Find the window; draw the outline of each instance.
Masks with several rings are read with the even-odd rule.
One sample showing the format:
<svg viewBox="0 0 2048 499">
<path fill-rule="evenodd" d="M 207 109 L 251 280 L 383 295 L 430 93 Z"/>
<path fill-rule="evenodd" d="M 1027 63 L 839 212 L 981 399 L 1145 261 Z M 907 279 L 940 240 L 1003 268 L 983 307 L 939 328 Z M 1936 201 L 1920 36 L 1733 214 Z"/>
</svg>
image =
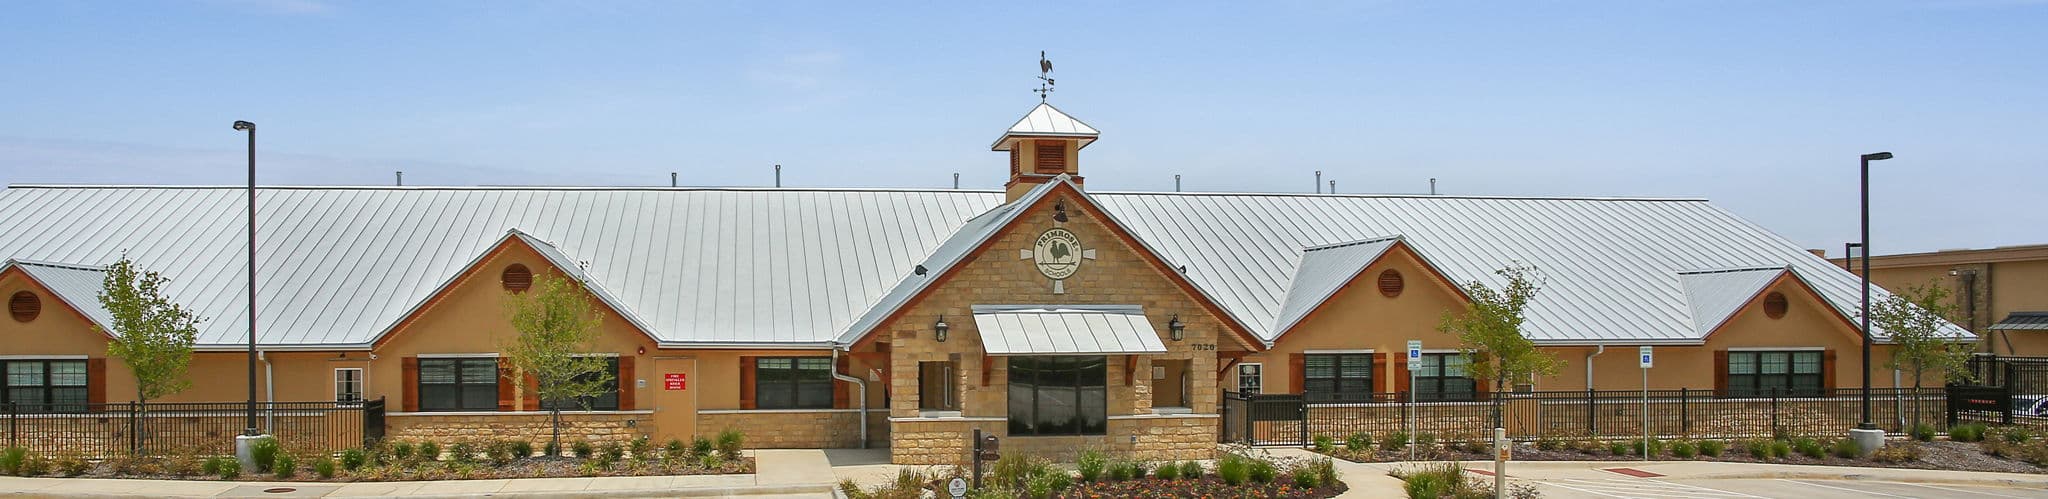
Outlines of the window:
<svg viewBox="0 0 2048 499">
<path fill-rule="evenodd" d="M 920 410 L 955 411 L 961 410 L 956 396 L 957 376 L 953 361 L 928 361 L 919 363 Z"/>
<path fill-rule="evenodd" d="M 1106 435 L 1106 388 L 1107 356 L 1034 356 L 1030 357 L 1010 357 L 1009 362 L 1008 411 L 1010 436 L 1073 435 Z"/>
<path fill-rule="evenodd" d="M 0 399 L 16 405 L 19 412 L 83 412 L 89 399 L 87 384 L 87 366 L 85 360 L 9 360 L 0 362 L 5 367 L 4 390 L 0 390 Z"/>
<path fill-rule="evenodd" d="M 1467 368 L 1468 360 L 1460 353 L 1424 353 L 1415 365 L 1414 396 L 1417 401 L 1467 401 L 1476 399 L 1476 381 L 1468 376 Z"/>
<path fill-rule="evenodd" d="M 606 357 L 605 366 L 602 371 L 594 373 L 586 373 L 577 377 L 574 382 L 588 382 L 608 372 L 611 376 L 603 386 L 604 394 L 593 397 L 582 397 L 559 401 L 560 410 L 611 411 L 619 410 L 619 383 L 621 378 L 619 358 L 615 356 Z M 542 400 L 538 406 L 543 410 L 554 410 L 558 402 Z"/>
<path fill-rule="evenodd" d="M 1368 353 L 1349 353 L 1345 354 L 1308 354 L 1304 356 L 1305 367 L 1303 394 L 1308 401 L 1364 401 L 1370 399 L 1373 388 L 1372 355 Z"/>
<path fill-rule="evenodd" d="M 1804 351 L 1737 351 L 1728 353 L 1727 379 L 1728 395 L 1737 397 L 1752 396 L 1822 396 L 1822 350 Z"/>
<path fill-rule="evenodd" d="M 497 385 L 499 381 L 496 358 L 423 358 L 418 360 L 418 392 L 421 411 L 493 411 L 497 409 Z"/>
<path fill-rule="evenodd" d="M 358 403 L 363 401 L 363 368 L 335 368 L 334 372 L 335 388 L 335 401 L 343 403 Z"/>
<path fill-rule="evenodd" d="M 833 402 L 832 360 L 827 357 L 805 357 L 801 358 L 756 358 L 756 407 L 762 409 L 803 409 L 832 408 Z"/>
<path fill-rule="evenodd" d="M 1237 365 L 1237 382 L 1238 392 L 1242 394 L 1251 394 L 1262 393 L 1262 384 L 1261 375 L 1262 365 L 1257 363 L 1250 363 Z"/>
</svg>

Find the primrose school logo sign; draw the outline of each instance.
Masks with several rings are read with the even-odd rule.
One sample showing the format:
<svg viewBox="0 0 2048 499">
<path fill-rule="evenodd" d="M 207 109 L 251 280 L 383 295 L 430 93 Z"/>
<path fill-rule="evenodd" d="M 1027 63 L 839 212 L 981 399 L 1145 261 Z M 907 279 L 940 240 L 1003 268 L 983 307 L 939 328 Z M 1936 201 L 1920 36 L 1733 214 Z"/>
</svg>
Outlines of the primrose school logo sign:
<svg viewBox="0 0 2048 499">
<path fill-rule="evenodd" d="M 1032 248 L 1020 250 L 1020 258 L 1031 260 L 1042 275 L 1053 280 L 1054 293 L 1064 293 L 1063 281 L 1076 274 L 1084 259 L 1095 259 L 1095 250 L 1083 248 L 1080 239 L 1072 232 L 1063 228 L 1054 228 L 1044 232 L 1036 238 Z"/>
</svg>

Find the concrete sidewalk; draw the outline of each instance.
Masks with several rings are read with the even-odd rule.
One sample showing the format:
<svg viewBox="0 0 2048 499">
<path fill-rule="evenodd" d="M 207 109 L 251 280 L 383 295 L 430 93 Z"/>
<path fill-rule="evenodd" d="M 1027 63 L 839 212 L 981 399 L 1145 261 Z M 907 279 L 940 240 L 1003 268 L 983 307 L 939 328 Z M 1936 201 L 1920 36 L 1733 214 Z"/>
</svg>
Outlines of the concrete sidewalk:
<svg viewBox="0 0 2048 499">
<path fill-rule="evenodd" d="M 788 497 L 830 497 L 833 472 L 823 450 L 761 450 L 749 452 L 756 458 L 756 475 L 710 475 L 518 479 L 333 483 L 307 482 L 257 482 L 0 477 L 0 494 L 68 498 L 113 497 L 412 497 L 416 498 L 455 497 L 570 498 L 783 496 Z M 265 492 L 277 488 L 291 488 L 289 492 Z"/>
</svg>

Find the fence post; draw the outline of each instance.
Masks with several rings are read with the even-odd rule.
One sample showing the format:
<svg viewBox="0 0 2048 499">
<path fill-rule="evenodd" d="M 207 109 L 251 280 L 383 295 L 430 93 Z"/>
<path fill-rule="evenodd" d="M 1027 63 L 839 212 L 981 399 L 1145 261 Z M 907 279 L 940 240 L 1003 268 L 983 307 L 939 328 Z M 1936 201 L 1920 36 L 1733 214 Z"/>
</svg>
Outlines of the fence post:
<svg viewBox="0 0 2048 499">
<path fill-rule="evenodd" d="M 1682 387 L 1680 393 L 1680 406 L 1681 432 L 1683 435 L 1690 436 L 1689 399 L 1689 389 Z"/>
<path fill-rule="evenodd" d="M 140 454 L 142 442 L 141 433 L 141 424 L 138 414 L 138 410 L 143 410 L 137 406 L 143 403 L 139 402 L 137 403 L 128 405 L 128 414 L 130 442 L 129 451 L 133 454 Z"/>
<path fill-rule="evenodd" d="M 1301 445 L 1305 448 L 1310 445 L 1309 430 L 1307 393 L 1304 391 L 1302 397 L 1296 406 L 1298 413 L 1299 429 Z"/>
<path fill-rule="evenodd" d="M 1595 390 L 1589 386 L 1586 392 L 1586 419 L 1587 427 L 1586 429 L 1588 437 L 1595 437 L 1599 435 L 1597 430 L 1596 419 L 1597 408 L 1595 402 Z"/>
<path fill-rule="evenodd" d="M 1778 395 L 1777 390 L 1773 389 L 1769 394 L 1770 422 L 1770 429 L 1775 439 L 1777 435 L 1779 427 Z"/>
<path fill-rule="evenodd" d="M 17 407 L 12 401 L 5 404 L 9 422 L 9 447 L 16 447 L 20 446 L 18 439 L 18 424 L 19 416 L 16 411 Z"/>
</svg>

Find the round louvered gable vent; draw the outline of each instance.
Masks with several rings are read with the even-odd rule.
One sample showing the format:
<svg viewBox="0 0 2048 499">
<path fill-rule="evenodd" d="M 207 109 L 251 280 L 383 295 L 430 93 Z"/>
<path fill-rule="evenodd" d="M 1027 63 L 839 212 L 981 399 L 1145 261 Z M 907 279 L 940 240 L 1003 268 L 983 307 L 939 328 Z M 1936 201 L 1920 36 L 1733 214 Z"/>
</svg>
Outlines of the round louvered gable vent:
<svg viewBox="0 0 2048 499">
<path fill-rule="evenodd" d="M 1389 269 L 1384 271 L 1379 275 L 1377 284 L 1380 292 L 1387 297 L 1395 297 L 1399 295 L 1404 288 L 1405 282 L 1403 276 L 1396 270 Z"/>
<path fill-rule="evenodd" d="M 1763 305 L 1764 311 L 1768 317 L 1775 319 L 1783 317 L 1786 313 L 1788 308 L 1788 302 L 1786 298 L 1782 293 L 1776 292 L 1771 292 L 1765 297 Z"/>
<path fill-rule="evenodd" d="M 512 264 L 504 269 L 501 275 L 501 282 L 505 290 L 516 293 L 525 291 L 531 287 L 533 277 L 531 271 L 522 264 Z"/>
<path fill-rule="evenodd" d="M 10 312 L 14 320 L 25 323 L 33 320 L 39 315 L 41 307 L 40 298 L 34 293 L 27 291 L 20 291 L 11 296 L 10 303 Z"/>
</svg>

